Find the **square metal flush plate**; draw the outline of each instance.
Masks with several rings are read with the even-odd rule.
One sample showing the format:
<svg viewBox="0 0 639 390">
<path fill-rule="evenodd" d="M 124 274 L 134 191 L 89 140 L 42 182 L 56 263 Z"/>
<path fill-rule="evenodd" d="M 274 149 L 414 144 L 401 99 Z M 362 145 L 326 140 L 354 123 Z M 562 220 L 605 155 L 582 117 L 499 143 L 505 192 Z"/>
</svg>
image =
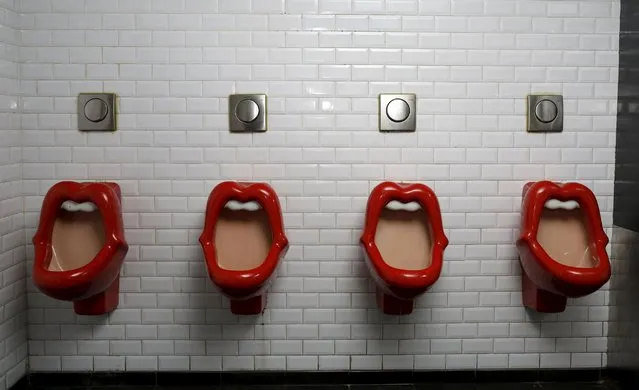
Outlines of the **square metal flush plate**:
<svg viewBox="0 0 639 390">
<path fill-rule="evenodd" d="M 528 95 L 527 132 L 559 132 L 563 131 L 563 121 L 564 117 L 563 100 L 563 96 L 559 95 Z"/>
<path fill-rule="evenodd" d="M 82 93 L 78 95 L 77 104 L 78 128 L 81 131 L 117 131 L 116 112 L 116 95 L 112 93 Z"/>
<path fill-rule="evenodd" d="M 382 132 L 414 132 L 416 129 L 416 94 L 379 94 L 379 130 Z"/>
<path fill-rule="evenodd" d="M 231 132 L 265 132 L 267 129 L 267 96 L 264 94 L 236 94 L 229 96 L 229 128 Z"/>
</svg>

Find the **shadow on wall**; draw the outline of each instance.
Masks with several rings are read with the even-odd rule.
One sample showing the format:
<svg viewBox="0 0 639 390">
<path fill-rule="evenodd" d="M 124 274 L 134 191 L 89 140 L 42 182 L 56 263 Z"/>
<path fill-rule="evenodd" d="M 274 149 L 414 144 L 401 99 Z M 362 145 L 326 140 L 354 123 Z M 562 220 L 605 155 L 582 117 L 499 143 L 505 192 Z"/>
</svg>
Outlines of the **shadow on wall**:
<svg viewBox="0 0 639 390">
<path fill-rule="evenodd" d="M 639 372 L 639 282 L 639 247 L 639 233 L 619 227 L 615 227 L 613 233 L 613 275 L 610 292 L 609 344 L 608 361 L 609 367 L 629 371 Z"/>
</svg>

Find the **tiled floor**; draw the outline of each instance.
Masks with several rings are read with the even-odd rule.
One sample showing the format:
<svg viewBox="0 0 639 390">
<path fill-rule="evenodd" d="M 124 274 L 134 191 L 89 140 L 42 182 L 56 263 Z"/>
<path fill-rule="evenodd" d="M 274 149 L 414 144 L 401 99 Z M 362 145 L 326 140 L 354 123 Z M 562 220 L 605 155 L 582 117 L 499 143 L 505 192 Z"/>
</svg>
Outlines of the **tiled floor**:
<svg viewBox="0 0 639 390">
<path fill-rule="evenodd" d="M 478 384 L 464 383 L 460 384 L 450 383 L 403 384 L 391 385 L 373 385 L 369 384 L 361 385 L 288 385 L 284 386 L 276 385 L 240 385 L 218 386 L 191 387 L 187 385 L 179 387 L 119 386 L 92 386 L 59 387 L 41 386 L 35 387 L 29 386 L 28 390 L 128 390 L 623 390 L 612 382 L 599 383 L 581 382 L 564 382 L 562 383 L 498 383 L 494 384 L 486 383 Z"/>
</svg>

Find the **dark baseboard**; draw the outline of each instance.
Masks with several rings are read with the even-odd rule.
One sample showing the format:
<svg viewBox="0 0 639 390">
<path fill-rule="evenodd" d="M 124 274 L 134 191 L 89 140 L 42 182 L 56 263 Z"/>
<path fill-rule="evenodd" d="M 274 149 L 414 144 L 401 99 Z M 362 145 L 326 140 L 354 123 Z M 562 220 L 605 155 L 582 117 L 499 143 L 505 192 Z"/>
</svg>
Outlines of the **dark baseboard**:
<svg viewBox="0 0 639 390">
<path fill-rule="evenodd" d="M 10 390 L 26 390 L 28 386 L 28 377 L 29 376 L 25 375 L 12 386 L 11 385 Z"/>
<path fill-rule="evenodd" d="M 618 382 L 621 388 L 635 389 L 636 385 L 639 381 L 639 370 L 622 369 L 614 368 L 609 368 L 605 370 L 604 375 L 605 378 Z"/>
<path fill-rule="evenodd" d="M 601 369 L 567 369 L 563 370 L 544 370 L 444 371 L 327 371 L 302 372 L 268 371 L 216 372 L 104 372 L 82 373 L 36 372 L 28 375 L 28 385 L 50 388 L 76 386 L 153 386 L 157 385 L 194 387 L 201 386 L 273 384 L 278 385 L 341 384 L 390 384 L 413 383 L 497 383 L 520 382 L 594 382 L 606 379 L 619 380 L 620 373 L 613 370 Z M 11 389 L 20 390 L 25 387 L 15 387 Z M 26 377 L 19 382 L 27 383 Z"/>
</svg>

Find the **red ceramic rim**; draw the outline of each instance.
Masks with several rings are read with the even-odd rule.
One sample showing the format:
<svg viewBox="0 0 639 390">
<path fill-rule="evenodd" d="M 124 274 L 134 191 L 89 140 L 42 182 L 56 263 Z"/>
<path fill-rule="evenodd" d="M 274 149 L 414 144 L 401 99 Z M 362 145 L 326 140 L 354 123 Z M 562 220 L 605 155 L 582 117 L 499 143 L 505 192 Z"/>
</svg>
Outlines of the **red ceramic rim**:
<svg viewBox="0 0 639 390">
<path fill-rule="evenodd" d="M 34 261 L 34 272 L 37 276 L 38 284 L 45 286 L 55 286 L 62 289 L 61 284 L 73 285 L 92 282 L 95 275 L 101 274 L 110 264 L 112 259 L 118 251 L 128 248 L 124 235 L 119 189 L 115 183 L 81 183 L 69 181 L 64 181 L 56 184 L 48 191 L 43 201 L 38 229 L 33 238 L 35 252 Z M 52 254 L 51 244 L 53 227 L 60 208 L 65 201 L 72 201 L 76 203 L 89 202 L 95 204 L 101 215 L 103 220 L 105 236 L 105 244 L 92 261 L 82 267 L 73 270 L 54 272 L 48 270 Z"/>
<path fill-rule="evenodd" d="M 426 185 L 417 183 L 413 184 L 408 184 L 389 182 L 383 182 L 374 188 L 368 200 L 364 232 L 360 241 L 374 268 L 382 280 L 394 287 L 409 288 L 421 288 L 431 286 L 439 277 L 443 264 L 443 253 L 449 242 L 444 232 L 440 207 L 435 193 Z M 406 203 L 415 201 L 419 203 L 427 214 L 432 231 L 433 246 L 432 251 L 432 262 L 430 266 L 422 270 L 405 270 L 396 268 L 389 265 L 384 261 L 375 243 L 375 235 L 381 212 L 388 203 L 395 200 Z"/>
<path fill-rule="evenodd" d="M 606 249 L 609 240 L 603 228 L 599 207 L 595 196 L 589 188 L 579 183 L 568 183 L 562 184 L 549 181 L 541 181 L 528 184 L 522 205 L 521 233 L 517 243 L 517 247 L 528 246 L 532 255 L 536 258 L 543 269 L 558 279 L 570 284 L 578 284 L 587 285 L 605 283 L 610 274 L 610 267 L 609 258 Z M 550 199 L 556 199 L 562 201 L 577 201 L 588 222 L 587 227 L 591 250 L 597 261 L 596 267 L 588 268 L 572 267 L 557 262 L 549 256 L 537 240 L 537 234 L 539 223 L 545 204 Z"/>
<path fill-rule="evenodd" d="M 210 277 L 216 285 L 223 289 L 250 289 L 265 283 L 275 270 L 279 261 L 281 254 L 288 246 L 288 241 L 285 235 L 280 204 L 276 193 L 272 187 L 264 183 L 247 183 L 227 181 L 221 183 L 215 187 L 208 198 L 204 228 L 199 240 L 203 250 Z M 266 212 L 269 220 L 272 234 L 272 245 L 264 262 L 254 269 L 238 271 L 222 269 L 218 264 L 214 239 L 215 228 L 220 214 L 226 203 L 231 200 L 242 202 L 248 202 L 253 201 L 258 202 Z"/>
</svg>

